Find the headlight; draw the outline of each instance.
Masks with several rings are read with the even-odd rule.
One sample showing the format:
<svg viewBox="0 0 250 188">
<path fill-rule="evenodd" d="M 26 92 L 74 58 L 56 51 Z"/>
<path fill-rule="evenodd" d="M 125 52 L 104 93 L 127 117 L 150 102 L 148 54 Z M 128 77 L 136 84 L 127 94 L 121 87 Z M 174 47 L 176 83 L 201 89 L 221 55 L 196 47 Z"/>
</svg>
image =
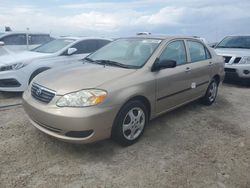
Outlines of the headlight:
<svg viewBox="0 0 250 188">
<path fill-rule="evenodd" d="M 2 66 L 0 67 L 0 71 L 4 71 L 15 70 L 17 70 L 22 68 L 27 65 L 23 63 L 14 63 L 16 64 Z"/>
<path fill-rule="evenodd" d="M 242 64 L 250 64 L 250 57 L 242 57 L 241 61 L 239 62 Z"/>
<path fill-rule="evenodd" d="M 107 92 L 103 90 L 95 89 L 90 89 L 86 90 L 82 90 L 77 92 L 70 93 L 63 96 L 57 101 L 57 106 L 62 107 L 84 107 L 96 105 L 102 103 L 105 99 L 107 95 Z"/>
</svg>

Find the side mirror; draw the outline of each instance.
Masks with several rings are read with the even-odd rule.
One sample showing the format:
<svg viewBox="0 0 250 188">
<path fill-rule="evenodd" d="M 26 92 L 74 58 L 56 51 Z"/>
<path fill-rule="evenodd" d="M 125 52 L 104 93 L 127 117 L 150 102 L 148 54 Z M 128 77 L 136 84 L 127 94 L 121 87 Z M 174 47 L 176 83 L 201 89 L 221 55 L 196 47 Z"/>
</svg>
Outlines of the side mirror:
<svg viewBox="0 0 250 188">
<path fill-rule="evenodd" d="M 159 60 L 159 58 L 157 58 L 151 69 L 152 72 L 162 70 L 160 69 L 173 68 L 177 66 L 177 62 L 173 60 L 163 59 L 164 60 Z"/>
<path fill-rule="evenodd" d="M 75 48 L 68 48 L 67 54 L 70 55 L 71 55 L 77 51 L 77 49 Z"/>
<path fill-rule="evenodd" d="M 0 41 L 0 46 L 4 46 L 6 44 L 2 41 Z"/>
</svg>

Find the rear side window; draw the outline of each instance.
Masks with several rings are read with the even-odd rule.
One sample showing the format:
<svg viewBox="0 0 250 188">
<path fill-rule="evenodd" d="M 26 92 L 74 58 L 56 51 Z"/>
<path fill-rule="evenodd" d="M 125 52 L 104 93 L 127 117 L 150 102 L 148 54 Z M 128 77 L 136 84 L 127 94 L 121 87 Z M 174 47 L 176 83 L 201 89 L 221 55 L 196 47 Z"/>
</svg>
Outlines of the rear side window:
<svg viewBox="0 0 250 188">
<path fill-rule="evenodd" d="M 160 60 L 172 60 L 176 61 L 177 65 L 181 65 L 186 63 L 187 61 L 186 51 L 185 48 L 184 41 L 180 41 L 175 41 L 170 43 L 162 53 L 160 57 Z"/>
<path fill-rule="evenodd" d="M 15 35 L 10 35 L 2 38 L 4 39 L 0 40 L 2 41 L 6 44 L 4 45 L 26 45 L 26 34 L 13 34 Z"/>
<path fill-rule="evenodd" d="M 30 36 L 29 34 L 29 44 L 34 45 L 39 44 L 43 44 L 48 42 L 51 41 L 51 37 L 48 35 L 35 35 L 31 34 Z"/>
<path fill-rule="evenodd" d="M 199 42 L 191 41 L 187 41 L 188 46 L 190 54 L 191 60 L 191 62 L 203 61 L 204 60 L 209 59 L 211 58 L 211 54 L 210 53 L 204 45 Z"/>
</svg>

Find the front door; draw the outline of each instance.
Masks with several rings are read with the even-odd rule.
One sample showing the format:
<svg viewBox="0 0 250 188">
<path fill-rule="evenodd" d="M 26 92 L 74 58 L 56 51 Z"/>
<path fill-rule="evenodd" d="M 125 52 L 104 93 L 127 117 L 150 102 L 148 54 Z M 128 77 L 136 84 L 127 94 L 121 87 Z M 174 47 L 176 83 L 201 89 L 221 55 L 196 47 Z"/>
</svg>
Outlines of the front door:
<svg viewBox="0 0 250 188">
<path fill-rule="evenodd" d="M 157 114 L 159 114 L 177 106 L 184 103 L 184 102 L 188 101 L 192 98 L 191 91 L 191 85 L 192 83 L 190 71 L 188 68 L 187 60 L 188 62 L 187 54 L 184 41 L 182 40 L 177 40 L 169 43 L 166 47 L 161 54 L 159 58 L 159 62 L 164 59 L 167 60 L 172 60 L 176 61 L 177 65 L 175 68 L 171 68 L 163 69 L 159 71 L 154 73 L 156 76 L 156 108 Z"/>
</svg>

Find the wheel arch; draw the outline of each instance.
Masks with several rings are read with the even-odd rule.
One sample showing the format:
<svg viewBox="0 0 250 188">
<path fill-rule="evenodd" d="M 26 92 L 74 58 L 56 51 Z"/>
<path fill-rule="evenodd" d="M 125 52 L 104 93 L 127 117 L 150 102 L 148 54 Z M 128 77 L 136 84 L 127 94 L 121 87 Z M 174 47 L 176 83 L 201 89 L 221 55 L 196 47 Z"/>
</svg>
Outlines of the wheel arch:
<svg viewBox="0 0 250 188">
<path fill-rule="evenodd" d="M 217 74 L 213 76 L 213 79 L 217 82 L 218 86 L 221 80 L 220 76 Z"/>
<path fill-rule="evenodd" d="M 148 117 L 150 120 L 151 112 L 151 106 L 150 102 L 148 98 L 142 95 L 136 95 L 130 98 L 123 104 L 121 108 L 126 104 L 131 101 L 137 100 L 138 101 L 142 102 L 146 107 L 148 111 Z"/>
<path fill-rule="evenodd" d="M 28 84 L 30 84 L 34 77 L 43 72 L 49 69 L 51 69 L 51 67 L 40 67 L 36 69 L 31 73 L 31 74 L 29 78 Z"/>
</svg>

